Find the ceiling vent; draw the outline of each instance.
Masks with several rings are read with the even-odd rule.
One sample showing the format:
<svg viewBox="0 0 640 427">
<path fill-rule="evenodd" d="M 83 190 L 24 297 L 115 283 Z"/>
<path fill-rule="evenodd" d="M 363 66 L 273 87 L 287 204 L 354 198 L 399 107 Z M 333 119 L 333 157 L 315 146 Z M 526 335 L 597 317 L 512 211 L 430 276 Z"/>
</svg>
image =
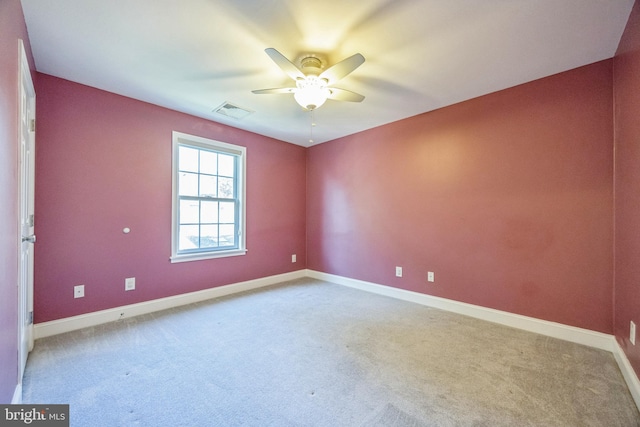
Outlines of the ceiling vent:
<svg viewBox="0 0 640 427">
<path fill-rule="evenodd" d="M 240 107 L 229 102 L 225 102 L 220 106 L 213 110 L 213 112 L 232 118 L 238 120 L 242 119 L 247 116 L 255 112 Z"/>
</svg>

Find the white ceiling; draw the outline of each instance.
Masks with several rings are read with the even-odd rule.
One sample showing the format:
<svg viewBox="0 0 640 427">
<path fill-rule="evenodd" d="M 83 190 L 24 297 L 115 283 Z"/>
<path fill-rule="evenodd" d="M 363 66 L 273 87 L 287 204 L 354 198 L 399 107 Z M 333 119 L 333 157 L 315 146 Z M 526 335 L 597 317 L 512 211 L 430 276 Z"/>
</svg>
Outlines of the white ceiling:
<svg viewBox="0 0 640 427">
<path fill-rule="evenodd" d="M 265 53 L 264 48 L 273 47 L 293 61 L 305 52 L 327 55 L 329 66 L 355 53 L 362 53 L 367 61 L 335 86 L 361 93 L 366 97 L 362 104 L 329 100 L 314 113 L 313 141 L 320 143 L 604 59 L 613 57 L 635 0 L 181 0 L 21 0 L 38 71 L 303 146 L 310 146 L 311 115 L 298 106 L 291 95 L 255 95 L 250 90 L 293 85 L 291 81 Z M 239 121 L 211 111 L 227 101 L 254 112 Z"/>
</svg>

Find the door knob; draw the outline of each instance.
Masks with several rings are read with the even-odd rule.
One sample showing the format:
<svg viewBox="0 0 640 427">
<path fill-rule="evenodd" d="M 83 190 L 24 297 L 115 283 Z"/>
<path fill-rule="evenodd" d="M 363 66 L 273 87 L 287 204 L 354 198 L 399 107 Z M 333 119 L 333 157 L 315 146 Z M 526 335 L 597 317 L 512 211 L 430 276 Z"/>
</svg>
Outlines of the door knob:
<svg viewBox="0 0 640 427">
<path fill-rule="evenodd" d="M 22 242 L 36 243 L 36 235 L 34 234 L 29 236 L 23 237 L 22 238 Z"/>
</svg>

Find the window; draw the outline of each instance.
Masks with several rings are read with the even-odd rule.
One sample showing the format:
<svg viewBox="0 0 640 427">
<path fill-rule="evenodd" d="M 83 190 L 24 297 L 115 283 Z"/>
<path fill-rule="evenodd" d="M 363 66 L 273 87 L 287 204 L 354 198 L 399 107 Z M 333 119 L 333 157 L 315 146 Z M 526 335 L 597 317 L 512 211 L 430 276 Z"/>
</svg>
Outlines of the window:
<svg viewBox="0 0 640 427">
<path fill-rule="evenodd" d="M 173 131 L 172 191 L 173 195 L 172 226 L 172 262 L 179 262 L 245 254 L 245 186 L 245 166 L 246 148 Z"/>
</svg>

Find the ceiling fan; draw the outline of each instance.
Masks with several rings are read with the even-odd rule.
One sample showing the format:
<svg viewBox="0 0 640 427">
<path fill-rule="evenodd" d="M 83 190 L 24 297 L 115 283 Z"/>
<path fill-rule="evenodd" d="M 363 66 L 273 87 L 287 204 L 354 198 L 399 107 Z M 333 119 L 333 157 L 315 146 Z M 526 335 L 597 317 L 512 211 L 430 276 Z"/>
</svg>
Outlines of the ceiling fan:
<svg viewBox="0 0 640 427">
<path fill-rule="evenodd" d="M 353 71 L 366 60 L 361 54 L 357 53 L 322 71 L 323 62 L 319 57 L 312 55 L 305 56 L 300 60 L 301 67 L 299 68 L 274 48 L 268 48 L 264 51 L 282 70 L 296 82 L 296 87 L 278 88 L 255 90 L 251 91 L 256 94 L 293 94 L 297 103 L 307 110 L 313 110 L 319 108 L 328 98 L 339 101 L 360 102 L 366 97 L 357 93 L 348 90 L 332 87 L 333 84 Z"/>
</svg>

